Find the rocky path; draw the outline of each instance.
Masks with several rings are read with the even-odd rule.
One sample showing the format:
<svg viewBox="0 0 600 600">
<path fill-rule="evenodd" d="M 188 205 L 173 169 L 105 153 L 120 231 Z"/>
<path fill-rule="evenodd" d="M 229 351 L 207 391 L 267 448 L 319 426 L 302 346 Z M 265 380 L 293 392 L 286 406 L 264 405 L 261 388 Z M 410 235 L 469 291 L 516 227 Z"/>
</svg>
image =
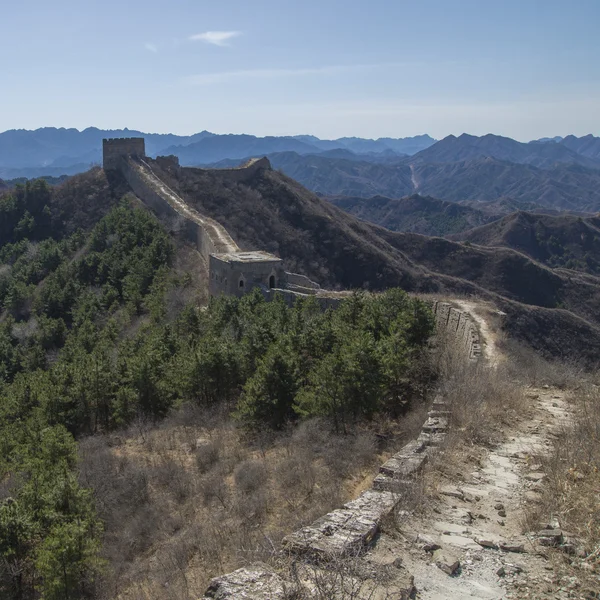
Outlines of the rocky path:
<svg viewBox="0 0 600 600">
<path fill-rule="evenodd" d="M 479 329 L 483 355 L 490 365 L 494 366 L 498 364 L 501 358 L 501 354 L 496 347 L 496 336 L 489 326 L 487 321 L 479 314 L 480 305 L 474 301 L 462 300 L 454 300 L 454 303 L 458 305 L 461 309 L 469 313 L 471 317 L 475 320 Z"/>
<path fill-rule="evenodd" d="M 544 516 L 545 522 L 532 522 L 530 507 L 541 499 L 539 491 L 546 475 L 535 458 L 551 448 L 556 435 L 572 418 L 564 391 L 545 387 L 523 389 L 523 402 L 527 402 L 526 417 L 516 417 L 502 433 L 502 442 L 491 448 L 463 444 L 433 453 L 422 486 L 408 483 L 399 493 L 408 495 L 397 507 L 416 510 L 401 510 L 380 523 L 380 532 L 369 552 L 350 559 L 347 572 L 344 562 L 328 564 L 325 569 L 311 562 L 295 567 L 304 588 L 311 591 L 309 597 L 317 599 L 406 600 L 410 597 L 423 600 L 496 599 L 541 599 L 596 598 L 580 591 L 577 582 L 554 573 L 549 546 L 560 547 L 568 554 L 577 553 L 577 548 L 560 530 L 560 525 L 551 514 Z M 459 301 L 460 306 L 477 320 L 487 367 L 496 368 L 505 359 L 484 316 L 489 308 L 470 301 Z M 360 519 L 350 519 L 342 509 L 334 513 L 348 522 L 351 527 L 313 527 L 300 538 L 303 543 L 318 529 L 320 547 L 332 546 L 342 534 L 346 543 L 354 534 L 363 536 Z M 247 597 L 285 598 L 283 581 L 279 581 L 282 593 L 278 596 L 272 593 Z M 258 580 L 256 575 L 244 573 L 244 582 Z M 330 588 L 319 586 L 319 581 L 327 581 Z M 354 508 L 346 504 L 346 513 Z"/>
<path fill-rule="evenodd" d="M 438 498 L 425 513 L 426 517 L 412 518 L 400 523 L 398 534 L 383 534 L 370 558 L 376 564 L 390 563 L 394 557 L 402 557 L 404 569 L 414 575 L 418 598 L 432 600 L 469 598 L 486 599 L 515 598 L 562 598 L 579 597 L 566 586 L 553 581 L 553 572 L 539 543 L 552 543 L 546 539 L 560 534 L 552 531 L 558 524 L 550 522 L 534 525 L 535 531 L 544 530 L 545 539 L 521 533 L 527 529 L 524 519 L 526 505 L 537 500 L 537 489 L 545 475 L 533 461 L 533 456 L 551 444 L 553 434 L 569 420 L 568 407 L 561 392 L 553 389 L 530 389 L 526 394 L 528 401 L 535 404 L 535 417 L 517 424 L 507 433 L 506 441 L 483 456 L 478 469 L 460 473 L 451 481 L 440 482 Z"/>
</svg>

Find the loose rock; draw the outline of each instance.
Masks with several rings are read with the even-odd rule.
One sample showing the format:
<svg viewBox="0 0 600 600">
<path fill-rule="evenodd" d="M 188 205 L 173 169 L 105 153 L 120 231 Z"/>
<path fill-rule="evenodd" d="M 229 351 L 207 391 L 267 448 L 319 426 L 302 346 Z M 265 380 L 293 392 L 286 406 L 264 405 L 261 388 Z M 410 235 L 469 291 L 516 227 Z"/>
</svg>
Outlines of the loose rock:
<svg viewBox="0 0 600 600">
<path fill-rule="evenodd" d="M 433 552 L 441 548 L 441 547 L 434 539 L 429 536 L 423 534 L 419 534 L 416 541 L 419 545 L 421 549 L 427 552 Z"/>
<path fill-rule="evenodd" d="M 525 553 L 525 548 L 524 544 L 516 542 L 512 542 L 501 542 L 499 545 L 500 549 L 506 552 L 521 553 Z"/>
<path fill-rule="evenodd" d="M 443 550 L 437 550 L 434 554 L 434 560 L 437 567 L 445 573 L 450 576 L 454 575 L 460 567 L 460 561 L 454 556 L 450 554 Z"/>
</svg>

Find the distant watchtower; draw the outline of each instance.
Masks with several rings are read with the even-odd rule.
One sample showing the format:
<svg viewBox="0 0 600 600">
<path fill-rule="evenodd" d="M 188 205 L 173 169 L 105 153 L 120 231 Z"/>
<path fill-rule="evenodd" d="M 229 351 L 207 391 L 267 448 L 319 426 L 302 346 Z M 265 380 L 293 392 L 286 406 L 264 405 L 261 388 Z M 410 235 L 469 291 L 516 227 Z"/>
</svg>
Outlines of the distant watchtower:
<svg viewBox="0 0 600 600">
<path fill-rule="evenodd" d="M 143 158 L 146 156 L 145 151 L 145 142 L 144 138 L 113 138 L 113 139 L 103 139 L 103 166 L 104 170 L 114 170 L 119 168 L 119 162 L 123 157 L 132 156 Z"/>
</svg>

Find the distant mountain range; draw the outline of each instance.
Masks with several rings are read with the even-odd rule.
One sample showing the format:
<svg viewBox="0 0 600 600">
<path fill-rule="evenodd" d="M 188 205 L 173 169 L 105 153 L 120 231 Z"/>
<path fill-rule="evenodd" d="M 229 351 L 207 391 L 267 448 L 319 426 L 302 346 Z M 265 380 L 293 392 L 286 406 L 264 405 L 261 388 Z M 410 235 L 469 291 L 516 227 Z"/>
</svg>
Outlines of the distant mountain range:
<svg viewBox="0 0 600 600">
<path fill-rule="evenodd" d="M 189 136 L 179 136 L 172 134 L 150 134 L 130 129 L 104 130 L 92 127 L 81 131 L 74 129 L 43 128 L 35 130 L 11 130 L 0 134 L 0 177 L 7 179 L 27 177 L 70 175 L 87 170 L 91 164 L 99 164 L 102 159 L 102 138 L 145 137 L 146 149 L 149 156 L 175 154 L 180 157 L 182 164 L 191 165 L 214 162 L 225 159 L 240 159 L 251 156 L 272 154 L 276 152 L 291 151 L 301 154 L 318 153 L 338 150 L 368 157 L 380 154 L 383 161 L 392 157 L 396 159 L 418 152 L 435 143 L 434 139 L 426 135 L 400 139 L 384 138 L 373 140 L 358 138 L 341 138 L 337 140 L 322 140 L 314 136 L 259 137 L 243 134 L 219 135 L 205 131 Z"/>
<path fill-rule="evenodd" d="M 490 157 L 498 160 L 541 167 L 550 167 L 560 163 L 572 163 L 590 167 L 600 167 L 600 161 L 596 160 L 600 155 L 600 138 L 593 138 L 598 144 L 598 156 L 593 156 L 588 153 L 588 145 L 592 145 L 584 138 L 577 138 L 570 136 L 559 142 L 554 141 L 521 143 L 510 138 L 490 134 L 480 137 L 463 134 L 458 137 L 451 135 L 416 154 L 413 159 L 420 163 L 438 163 L 455 162 Z M 586 154 L 580 153 L 579 148 L 585 150 Z"/>
<path fill-rule="evenodd" d="M 501 199 L 512 200 L 518 203 L 562 210 L 596 212 L 600 210 L 600 169 L 586 167 L 573 163 L 558 163 L 551 167 L 543 168 L 485 157 L 453 162 L 425 162 L 415 157 L 390 163 L 370 162 L 363 160 L 336 159 L 321 155 L 301 155 L 288 152 L 269 155 L 272 165 L 321 195 L 360 197 L 385 196 L 391 198 L 402 198 L 416 193 L 452 202 L 491 202 Z M 222 167 L 235 165 L 238 161 L 222 161 L 213 166 Z"/>
<path fill-rule="evenodd" d="M 205 131 L 189 136 L 178 136 L 171 134 L 147 134 L 133 130 L 103 130 L 91 128 L 85 130 L 44 128 L 35 131 L 13 130 L 0 134 L 0 177 L 5 180 L 26 177 L 70 175 L 88 169 L 90 165 L 101 161 L 102 138 L 140 136 L 146 139 L 147 152 L 150 156 L 175 154 L 183 166 L 231 167 L 253 157 L 268 156 L 274 166 L 312 190 L 324 196 L 367 198 L 378 196 L 401 198 L 414 195 L 429 196 L 448 202 L 514 202 L 517 206 L 540 207 L 561 210 L 592 212 L 600 211 L 600 138 L 592 135 L 548 138 L 524 143 L 505 137 L 490 134 L 479 137 L 466 134 L 450 136 L 438 141 L 426 135 L 409 138 L 381 138 L 376 140 L 348 137 L 327 141 L 310 135 L 275 137 L 259 137 L 243 134 L 218 135 Z"/>
<path fill-rule="evenodd" d="M 324 196 L 340 196 L 369 198 L 375 196 L 401 198 L 417 194 L 452 202 L 482 202 L 511 201 L 520 207 L 590 212 L 600 211 L 600 138 L 589 135 L 579 138 L 573 136 L 523 143 L 505 137 L 490 135 L 479 137 L 464 134 L 458 137 L 449 136 L 411 156 L 398 158 L 383 154 L 367 156 L 338 150 L 311 154 L 301 154 L 289 151 L 269 155 L 272 164 L 310 189 Z M 216 168 L 234 166 L 240 163 L 233 158 L 210 164 Z"/>
</svg>

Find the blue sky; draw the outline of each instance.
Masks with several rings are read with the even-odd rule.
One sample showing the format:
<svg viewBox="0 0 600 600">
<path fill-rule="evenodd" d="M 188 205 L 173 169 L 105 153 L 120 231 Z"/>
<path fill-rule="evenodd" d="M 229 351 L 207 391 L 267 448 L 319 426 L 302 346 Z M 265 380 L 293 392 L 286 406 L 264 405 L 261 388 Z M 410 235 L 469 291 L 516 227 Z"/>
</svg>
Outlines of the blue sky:
<svg viewBox="0 0 600 600">
<path fill-rule="evenodd" d="M 0 7 L 0 130 L 46 126 L 120 128 L 187 134 L 205 129 L 219 133 L 250 133 L 258 135 L 314 134 L 320 136 L 402 137 L 424 133 L 437 137 L 465 132 L 479 135 L 491 132 L 526 140 L 543 136 L 600 134 L 600 0 L 302 0 L 205 1 L 201 0 L 19 0 Z"/>
</svg>

